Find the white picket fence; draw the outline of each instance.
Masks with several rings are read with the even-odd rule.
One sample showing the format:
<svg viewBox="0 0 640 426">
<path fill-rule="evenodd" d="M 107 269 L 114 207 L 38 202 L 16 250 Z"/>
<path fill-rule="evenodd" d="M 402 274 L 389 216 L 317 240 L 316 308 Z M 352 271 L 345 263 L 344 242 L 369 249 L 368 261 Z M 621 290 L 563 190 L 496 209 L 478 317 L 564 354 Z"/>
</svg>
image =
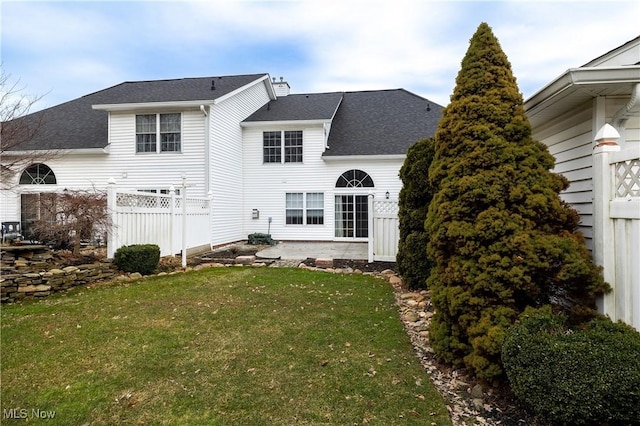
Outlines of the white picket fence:
<svg viewBox="0 0 640 426">
<path fill-rule="evenodd" d="M 621 320 L 640 330 L 640 148 L 622 149 L 617 145 L 599 145 L 594 150 L 594 215 L 596 222 L 594 229 L 594 256 L 596 263 L 602 266 L 605 280 L 611 284 L 613 291 L 605 296 L 601 308 L 603 313 L 610 316 L 614 320 Z"/>
<path fill-rule="evenodd" d="M 110 182 L 108 186 L 108 208 L 111 216 L 112 228 L 108 238 L 107 251 L 107 256 L 112 259 L 116 250 L 123 246 L 135 244 L 155 244 L 159 246 L 161 256 L 174 255 L 178 253 L 182 254 L 184 264 L 186 260 L 186 254 L 191 249 L 210 245 L 211 203 L 211 197 L 188 197 L 186 184 L 181 187 L 181 195 L 176 196 L 173 189 L 167 194 L 163 194 L 117 190 L 115 182 Z"/>
<path fill-rule="evenodd" d="M 368 200 L 369 221 L 368 246 L 368 261 L 388 261 L 395 262 L 398 249 L 399 236 L 398 201 L 386 199 L 380 200 L 375 200 L 373 195 L 369 195 Z"/>
</svg>

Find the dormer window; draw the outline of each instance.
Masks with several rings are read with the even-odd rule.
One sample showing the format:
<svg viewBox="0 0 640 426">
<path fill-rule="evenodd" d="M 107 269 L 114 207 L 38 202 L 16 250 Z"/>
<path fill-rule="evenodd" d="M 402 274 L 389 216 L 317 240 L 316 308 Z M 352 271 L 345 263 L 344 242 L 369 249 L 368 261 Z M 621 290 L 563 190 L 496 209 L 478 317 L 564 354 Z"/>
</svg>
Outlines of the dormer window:
<svg viewBox="0 0 640 426">
<path fill-rule="evenodd" d="M 136 153 L 181 152 L 181 113 L 172 113 L 170 114 L 152 114 L 136 115 Z"/>
<path fill-rule="evenodd" d="M 303 131 L 299 130 L 294 131 L 269 131 L 263 132 L 263 163 L 303 163 Z"/>
</svg>

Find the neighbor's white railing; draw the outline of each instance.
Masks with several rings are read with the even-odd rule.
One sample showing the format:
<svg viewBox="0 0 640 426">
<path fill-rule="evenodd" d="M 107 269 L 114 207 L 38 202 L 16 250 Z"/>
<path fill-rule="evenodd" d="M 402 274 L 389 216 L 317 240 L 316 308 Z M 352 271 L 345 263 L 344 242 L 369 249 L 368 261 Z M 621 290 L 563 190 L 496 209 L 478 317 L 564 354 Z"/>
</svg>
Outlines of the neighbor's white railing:
<svg viewBox="0 0 640 426">
<path fill-rule="evenodd" d="M 368 261 L 390 261 L 395 262 L 398 249 L 399 236 L 398 201 L 386 199 L 382 200 L 375 200 L 373 193 L 368 196 L 369 209 L 368 207 L 369 215 Z"/>
<path fill-rule="evenodd" d="M 166 194 L 162 194 L 117 190 L 115 182 L 110 180 L 108 187 L 108 208 L 111 216 L 112 228 L 108 239 L 107 250 L 108 257 L 112 258 L 118 248 L 126 245 L 139 244 L 157 244 L 160 248 L 161 256 L 173 255 L 182 253 L 184 267 L 186 264 L 186 251 L 192 248 L 210 245 L 211 207 L 211 197 L 187 197 L 186 185 L 181 186 L 181 195 L 176 196 L 173 188 Z"/>
<path fill-rule="evenodd" d="M 613 291 L 604 297 L 600 307 L 603 313 L 611 317 L 614 321 L 621 320 L 640 330 L 640 147 L 623 149 L 613 140 L 597 139 L 593 154 L 594 162 L 594 217 L 596 222 L 594 226 L 594 261 L 603 267 L 604 278 L 612 286 Z"/>
</svg>

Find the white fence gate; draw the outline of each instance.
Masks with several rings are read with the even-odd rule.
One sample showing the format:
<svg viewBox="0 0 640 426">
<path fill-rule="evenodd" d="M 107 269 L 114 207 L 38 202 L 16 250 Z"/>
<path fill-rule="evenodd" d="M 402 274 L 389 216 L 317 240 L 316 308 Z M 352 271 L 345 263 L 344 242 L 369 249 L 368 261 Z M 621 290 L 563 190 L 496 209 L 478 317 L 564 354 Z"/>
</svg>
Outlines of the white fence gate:
<svg viewBox="0 0 640 426">
<path fill-rule="evenodd" d="M 181 195 L 176 197 L 174 189 L 167 194 L 126 191 L 117 191 L 114 181 L 108 184 L 108 208 L 111 216 L 112 226 L 107 245 L 107 257 L 112 258 L 118 248 L 126 245 L 139 244 L 155 244 L 159 246 L 161 256 L 173 255 L 181 251 L 184 266 L 186 262 L 186 253 L 190 249 L 206 246 L 210 247 L 211 223 L 211 198 L 186 197 L 186 184 L 181 187 Z"/>
<path fill-rule="evenodd" d="M 596 223 L 594 225 L 594 258 L 596 263 L 602 266 L 605 280 L 611 284 L 613 291 L 605 296 L 601 307 L 603 313 L 610 316 L 614 321 L 621 320 L 640 330 L 640 148 L 628 148 L 622 151 L 617 144 L 609 142 L 599 144 L 594 150 L 594 215 Z"/>
<path fill-rule="evenodd" d="M 399 224 L 398 213 L 399 209 L 397 200 L 374 200 L 374 195 L 369 195 L 368 199 L 369 209 L 368 261 L 390 261 L 395 262 L 398 249 L 399 235 Z"/>
</svg>

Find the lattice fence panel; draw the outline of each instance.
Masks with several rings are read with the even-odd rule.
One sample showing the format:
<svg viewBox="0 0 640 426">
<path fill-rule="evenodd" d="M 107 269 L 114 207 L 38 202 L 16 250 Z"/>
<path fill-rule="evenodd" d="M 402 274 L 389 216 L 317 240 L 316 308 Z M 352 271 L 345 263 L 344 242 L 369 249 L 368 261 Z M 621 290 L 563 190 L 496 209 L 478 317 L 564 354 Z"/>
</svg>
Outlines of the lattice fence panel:
<svg viewBox="0 0 640 426">
<path fill-rule="evenodd" d="M 382 201 L 378 200 L 373 202 L 374 212 L 377 215 L 397 215 L 399 209 L 397 201 Z"/>
<path fill-rule="evenodd" d="M 171 198 L 169 197 L 155 194 L 135 193 L 116 193 L 116 207 L 131 207 L 143 209 L 154 208 L 169 209 Z"/>
<path fill-rule="evenodd" d="M 630 160 L 616 163 L 615 167 L 616 185 L 616 197 L 636 197 L 640 196 L 640 159 Z"/>
</svg>

